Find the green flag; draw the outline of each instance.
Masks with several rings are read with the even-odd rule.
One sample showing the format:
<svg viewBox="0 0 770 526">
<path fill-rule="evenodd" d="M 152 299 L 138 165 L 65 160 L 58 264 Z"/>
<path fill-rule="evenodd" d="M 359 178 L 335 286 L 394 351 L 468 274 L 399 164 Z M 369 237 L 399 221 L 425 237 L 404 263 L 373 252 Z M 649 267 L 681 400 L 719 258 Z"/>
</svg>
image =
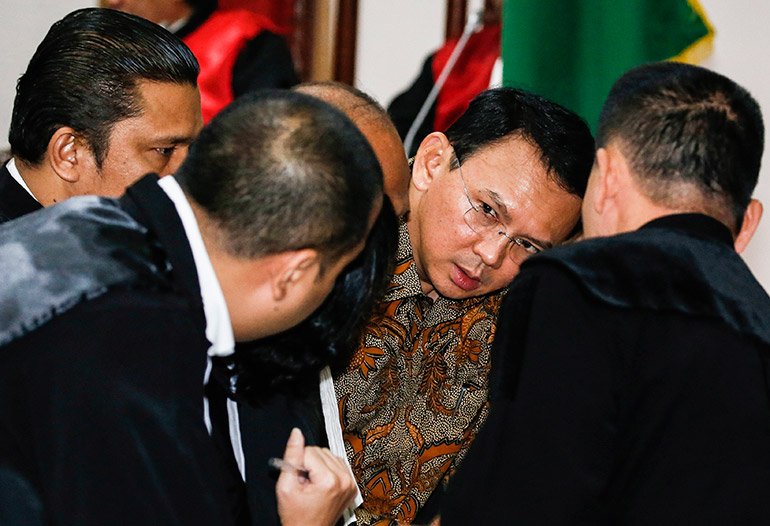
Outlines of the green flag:
<svg viewBox="0 0 770 526">
<path fill-rule="evenodd" d="M 502 54 L 503 60 L 503 84 L 529 90 L 560 103 L 581 115 L 594 130 L 603 102 L 612 84 L 628 68 L 646 62 L 671 59 L 693 63 L 708 55 L 713 37 L 713 30 L 699 4 L 694 0 L 505 0 L 503 10 Z"/>
</svg>

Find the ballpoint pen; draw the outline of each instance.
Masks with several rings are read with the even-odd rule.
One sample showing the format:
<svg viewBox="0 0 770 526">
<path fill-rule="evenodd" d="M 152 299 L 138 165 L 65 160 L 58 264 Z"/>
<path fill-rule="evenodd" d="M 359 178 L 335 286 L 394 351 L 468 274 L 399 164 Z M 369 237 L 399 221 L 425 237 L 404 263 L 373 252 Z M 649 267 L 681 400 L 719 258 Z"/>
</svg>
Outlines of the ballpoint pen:
<svg viewBox="0 0 770 526">
<path fill-rule="evenodd" d="M 305 468 L 296 466 L 280 458 L 272 457 L 268 459 L 268 465 L 273 468 L 283 471 L 284 470 L 292 470 L 296 472 L 299 476 L 307 480 L 310 480 L 309 475 L 309 471 Z"/>
</svg>

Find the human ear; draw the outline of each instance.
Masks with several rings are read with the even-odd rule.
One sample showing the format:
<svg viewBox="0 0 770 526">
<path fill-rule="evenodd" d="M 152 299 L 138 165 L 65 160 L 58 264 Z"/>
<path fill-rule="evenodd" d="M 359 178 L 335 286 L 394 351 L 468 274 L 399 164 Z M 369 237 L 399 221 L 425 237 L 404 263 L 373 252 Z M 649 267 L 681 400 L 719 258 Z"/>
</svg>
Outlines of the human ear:
<svg viewBox="0 0 770 526">
<path fill-rule="evenodd" d="M 626 158 L 618 148 L 612 145 L 597 150 L 595 161 L 600 176 L 598 188 L 596 194 L 598 211 L 606 212 L 608 207 L 615 206 L 617 212 L 622 214 L 622 204 L 625 192 L 630 188 L 635 188 L 635 184 Z"/>
<path fill-rule="evenodd" d="M 49 141 L 47 152 L 47 158 L 54 172 L 64 181 L 70 183 L 75 183 L 79 181 L 81 175 L 78 164 L 79 156 L 85 155 L 83 141 L 77 133 L 70 127 L 62 127 L 56 130 Z"/>
<path fill-rule="evenodd" d="M 298 285 L 315 281 L 320 271 L 320 255 L 315 249 L 304 249 L 282 253 L 275 260 L 275 265 L 278 270 L 271 275 L 271 289 L 274 301 L 282 301 L 292 294 L 296 289 Z"/>
<path fill-rule="evenodd" d="M 763 211 L 762 203 L 756 199 L 752 199 L 746 209 L 740 229 L 734 241 L 734 246 L 737 253 L 742 253 L 749 243 L 757 229 L 760 222 Z"/>
<path fill-rule="evenodd" d="M 412 181 L 414 185 L 418 190 L 423 191 L 427 190 L 434 178 L 443 171 L 448 171 L 453 154 L 452 147 L 447 138 L 442 132 L 433 132 L 426 137 L 421 143 L 416 155 L 412 170 Z"/>
<path fill-rule="evenodd" d="M 590 199 L 589 206 L 598 214 L 602 214 L 605 208 L 607 192 L 607 175 L 610 169 L 609 166 L 610 162 L 608 153 L 605 148 L 599 148 L 596 152 L 591 174 L 592 183 L 594 191 L 585 198 Z"/>
</svg>

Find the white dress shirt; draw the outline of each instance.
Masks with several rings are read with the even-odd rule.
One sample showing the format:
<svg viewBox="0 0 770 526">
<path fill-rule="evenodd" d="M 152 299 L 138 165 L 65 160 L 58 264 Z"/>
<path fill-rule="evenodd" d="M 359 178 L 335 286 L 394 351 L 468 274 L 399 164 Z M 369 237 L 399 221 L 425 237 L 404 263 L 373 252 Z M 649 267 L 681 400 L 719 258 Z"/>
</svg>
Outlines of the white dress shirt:
<svg viewBox="0 0 770 526">
<path fill-rule="evenodd" d="M 211 344 L 208 350 L 209 358 L 203 384 L 208 383 L 211 370 L 211 356 L 226 356 L 233 353 L 235 342 L 227 304 L 204 244 L 196 218 L 186 196 L 174 178 L 169 175 L 160 179 L 158 183 L 174 204 L 181 221 L 191 249 L 197 272 L 206 322 L 206 336 Z M 245 462 L 241 439 L 238 415 L 236 402 L 228 398 L 227 405 L 229 432 L 234 455 L 242 477 L 245 481 Z M 204 398 L 204 420 L 207 428 L 211 434 L 211 424 L 208 404 L 208 400 Z"/>
<path fill-rule="evenodd" d="M 37 201 L 37 199 L 31 191 L 26 183 L 21 176 L 15 164 L 15 159 L 11 158 L 6 164 L 6 168 L 9 172 L 11 176 L 31 197 Z"/>
</svg>

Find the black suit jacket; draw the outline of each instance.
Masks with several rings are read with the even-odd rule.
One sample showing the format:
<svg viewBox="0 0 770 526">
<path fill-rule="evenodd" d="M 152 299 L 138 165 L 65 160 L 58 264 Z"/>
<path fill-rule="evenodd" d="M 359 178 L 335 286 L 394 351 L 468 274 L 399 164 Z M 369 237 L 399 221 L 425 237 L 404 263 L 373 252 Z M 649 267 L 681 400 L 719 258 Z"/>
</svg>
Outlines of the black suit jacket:
<svg viewBox="0 0 770 526">
<path fill-rule="evenodd" d="M 13 178 L 5 165 L 0 168 L 0 224 L 39 209 L 43 207 L 33 198 Z"/>
</svg>

